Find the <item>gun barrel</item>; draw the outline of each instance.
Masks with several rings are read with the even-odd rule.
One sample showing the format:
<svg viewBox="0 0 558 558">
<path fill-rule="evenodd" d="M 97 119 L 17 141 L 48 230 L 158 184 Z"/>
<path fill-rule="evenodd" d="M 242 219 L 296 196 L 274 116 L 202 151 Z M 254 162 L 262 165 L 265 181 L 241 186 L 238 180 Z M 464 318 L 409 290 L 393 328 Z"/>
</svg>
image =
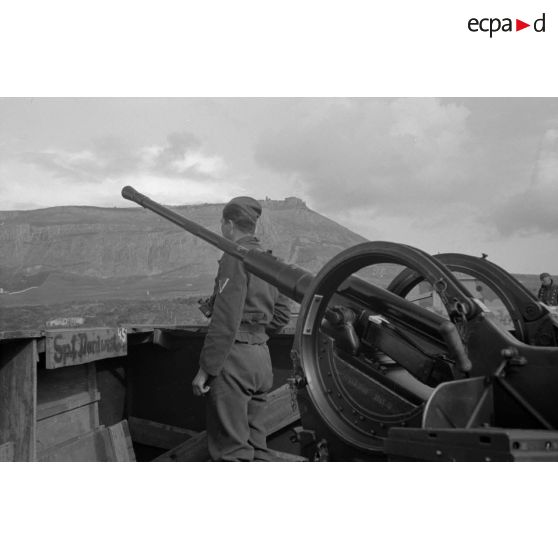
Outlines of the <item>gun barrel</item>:
<svg viewBox="0 0 558 558">
<path fill-rule="evenodd" d="M 165 207 L 147 197 L 130 186 L 125 186 L 122 190 L 122 196 L 158 214 L 196 236 L 206 241 L 226 253 L 241 260 L 248 271 L 277 287 L 282 293 L 297 302 L 301 303 L 315 277 L 314 275 L 294 265 L 285 263 L 269 253 L 260 250 L 248 249 L 224 238 L 219 235 Z M 386 311 L 391 306 L 398 308 L 398 313 L 405 311 L 405 321 L 418 327 L 425 327 L 432 332 L 437 332 L 444 319 L 413 304 L 381 289 L 351 276 L 347 283 L 350 291 L 362 298 L 370 299 L 374 298 L 378 302 L 381 309 Z"/>
<path fill-rule="evenodd" d="M 284 294 L 297 302 L 301 302 L 308 287 L 314 278 L 312 274 L 293 265 L 286 264 L 271 254 L 258 250 L 248 249 L 219 235 L 165 207 L 147 197 L 130 186 L 125 186 L 121 193 L 124 198 L 134 202 L 156 213 L 226 253 L 242 261 L 248 271 L 274 285 Z"/>
<path fill-rule="evenodd" d="M 121 190 L 122 197 L 138 204 L 145 208 L 149 209 L 191 233 L 223 251 L 239 259 L 243 259 L 243 257 L 249 250 L 207 229 L 150 199 L 130 186 L 126 186 Z"/>
<path fill-rule="evenodd" d="M 226 253 L 242 261 L 247 271 L 272 284 L 282 293 L 300 304 L 311 289 L 311 285 L 315 278 L 314 275 L 294 265 L 285 263 L 270 253 L 255 249 L 249 249 L 222 237 L 154 201 L 129 186 L 122 188 L 122 196 L 156 213 Z M 464 355 L 461 342 L 453 333 L 446 319 L 416 305 L 394 294 L 351 276 L 345 283 L 345 292 L 359 300 L 366 300 L 369 310 L 385 313 L 397 322 L 442 339 L 451 347 L 453 352 L 459 360 L 463 360 L 462 367 L 466 370 L 470 365 Z"/>
</svg>

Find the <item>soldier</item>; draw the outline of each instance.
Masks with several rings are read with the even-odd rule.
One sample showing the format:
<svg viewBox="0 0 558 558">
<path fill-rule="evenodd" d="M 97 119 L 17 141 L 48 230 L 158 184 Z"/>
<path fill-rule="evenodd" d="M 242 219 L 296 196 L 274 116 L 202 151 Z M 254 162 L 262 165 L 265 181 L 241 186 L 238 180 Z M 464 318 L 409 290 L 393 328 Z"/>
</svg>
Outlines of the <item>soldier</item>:
<svg viewBox="0 0 558 558">
<path fill-rule="evenodd" d="M 225 253 L 220 261 L 213 297 L 211 319 L 200 358 L 199 370 L 192 383 L 195 395 L 207 395 L 207 421 L 208 449 L 213 461 L 269 461 L 263 415 L 266 403 L 266 394 L 271 389 L 273 380 L 270 354 L 266 343 L 269 332 L 281 330 L 289 321 L 290 311 L 288 299 L 279 293 L 276 288 L 246 271 L 242 262 Z M 224 237 L 250 249 L 261 249 L 259 241 L 254 235 L 257 220 L 261 214 L 262 208 L 258 201 L 249 197 L 236 197 L 224 207 L 221 222 L 221 232 Z"/>
<path fill-rule="evenodd" d="M 550 274 L 546 273 L 540 273 L 541 286 L 538 292 L 538 299 L 542 302 L 550 306 L 558 306 L 558 285 L 554 284 L 553 279 Z"/>
</svg>

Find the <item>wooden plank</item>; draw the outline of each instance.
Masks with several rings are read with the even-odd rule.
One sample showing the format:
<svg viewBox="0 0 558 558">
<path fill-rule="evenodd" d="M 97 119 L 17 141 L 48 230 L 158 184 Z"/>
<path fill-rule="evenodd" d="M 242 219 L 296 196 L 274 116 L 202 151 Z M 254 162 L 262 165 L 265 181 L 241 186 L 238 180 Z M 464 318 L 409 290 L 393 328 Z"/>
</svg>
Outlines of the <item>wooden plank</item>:
<svg viewBox="0 0 558 558">
<path fill-rule="evenodd" d="M 21 340 L 3 341 L 0 352 L 0 443 L 13 442 L 14 461 L 35 461 L 36 413 L 37 359 L 36 340 Z"/>
<path fill-rule="evenodd" d="M 267 407 L 265 424 L 268 432 L 268 436 L 291 424 L 300 418 L 300 415 L 296 399 L 293 395 L 291 385 L 285 384 L 269 394 Z"/>
<path fill-rule="evenodd" d="M 284 452 L 282 452 L 275 450 L 269 450 L 273 457 L 273 461 L 284 462 L 305 462 L 309 460 L 302 456 Z"/>
<path fill-rule="evenodd" d="M 291 389 L 289 384 L 285 384 L 272 392 L 268 396 L 268 406 L 266 412 L 265 424 L 268 432 L 268 436 L 291 424 L 300 418 L 300 416 L 296 402 L 291 399 Z M 207 461 L 209 458 L 207 447 L 207 433 L 204 431 L 167 452 L 157 457 L 154 461 Z"/>
<path fill-rule="evenodd" d="M 97 391 L 97 383 L 96 364 L 93 362 L 86 364 L 88 392 L 92 395 Z"/>
<path fill-rule="evenodd" d="M 40 409 L 49 405 L 63 399 L 80 394 L 88 395 L 91 391 L 90 380 L 89 365 L 77 365 L 51 370 L 39 369 L 37 380 L 37 404 Z"/>
<path fill-rule="evenodd" d="M 49 416 L 37 422 L 36 432 L 37 444 L 37 451 L 44 451 L 49 447 L 54 446 L 87 433 L 99 427 L 98 406 L 97 400 L 94 402 L 60 413 Z"/>
<path fill-rule="evenodd" d="M 112 449 L 110 446 L 110 440 L 106 428 L 102 427 L 39 452 L 38 453 L 38 460 L 49 462 L 85 462 L 108 461 L 112 460 Z"/>
<path fill-rule="evenodd" d="M 165 449 L 171 449 L 190 438 L 198 434 L 198 432 L 192 430 L 135 417 L 128 417 L 128 423 L 132 439 L 134 442 L 149 446 Z"/>
<path fill-rule="evenodd" d="M 109 434 L 113 455 L 113 460 L 119 462 L 130 462 L 135 461 L 135 456 L 127 421 L 124 420 L 107 428 Z"/>
<path fill-rule="evenodd" d="M 0 331 L 0 341 L 5 340 L 18 340 L 16 339 L 25 340 L 29 340 L 33 338 L 39 338 L 43 336 L 42 331 L 38 330 L 16 330 L 14 331 Z"/>
<path fill-rule="evenodd" d="M 154 331 L 156 329 L 166 330 L 178 332 L 194 332 L 207 331 L 207 323 L 203 324 L 180 325 L 174 324 L 137 324 L 123 323 L 122 326 L 126 328 L 130 334 L 133 333 Z"/>
<path fill-rule="evenodd" d="M 102 359 L 127 355 L 127 337 L 126 328 L 94 328 L 81 330 L 69 329 L 46 330 L 46 368 L 51 369 L 90 362 Z"/>
<path fill-rule="evenodd" d="M 153 325 L 135 324 L 124 323 L 123 325 L 126 329 L 128 332 L 128 334 L 143 333 L 153 332 L 155 326 Z"/>
<path fill-rule="evenodd" d="M 45 351 L 45 339 L 46 338 L 42 337 L 38 339 L 37 340 L 37 354 L 44 353 Z"/>
<path fill-rule="evenodd" d="M 189 439 L 187 441 L 157 457 L 154 461 L 208 461 L 210 456 L 209 455 L 207 445 L 207 433 L 204 431 Z"/>
<path fill-rule="evenodd" d="M 126 374 L 124 358 L 117 361 L 111 360 L 98 361 L 93 365 L 97 368 L 95 373 L 96 381 L 96 385 L 101 395 L 99 403 L 99 419 L 101 424 L 107 425 L 111 425 L 122 420 L 126 414 L 126 401 L 129 396 L 126 392 Z"/>
<path fill-rule="evenodd" d="M 38 452 L 38 461 L 61 462 L 131 461 L 136 461 L 126 421 L 123 421 L 107 428 L 101 427 Z"/>
<path fill-rule="evenodd" d="M 84 365 L 70 366 L 53 370 L 40 370 L 38 375 L 37 396 L 37 451 L 43 451 L 50 447 L 79 436 L 93 430 L 99 426 L 99 418 L 98 403 L 100 399 L 100 395 L 96 388 L 96 378 L 95 365 L 90 363 Z"/>
<path fill-rule="evenodd" d="M 13 442 L 6 442 L 0 446 L 0 462 L 10 462 L 14 461 L 14 446 Z"/>
<path fill-rule="evenodd" d="M 100 393 L 96 391 L 93 393 L 79 393 L 75 395 L 62 398 L 56 401 L 51 401 L 37 405 L 37 422 L 53 416 L 96 402 L 100 401 Z"/>
</svg>

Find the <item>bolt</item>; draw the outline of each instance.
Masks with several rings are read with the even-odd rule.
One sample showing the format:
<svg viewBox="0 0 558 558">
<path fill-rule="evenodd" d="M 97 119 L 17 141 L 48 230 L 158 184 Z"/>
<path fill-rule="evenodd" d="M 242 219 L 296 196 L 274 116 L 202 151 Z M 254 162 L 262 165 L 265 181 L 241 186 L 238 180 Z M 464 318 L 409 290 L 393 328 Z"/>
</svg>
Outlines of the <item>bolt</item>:
<svg viewBox="0 0 558 558">
<path fill-rule="evenodd" d="M 509 348 L 502 349 L 501 352 L 501 356 L 504 358 L 511 358 L 517 355 L 517 351 L 518 350 L 513 347 L 507 347 Z"/>
<path fill-rule="evenodd" d="M 547 450 L 547 451 L 552 449 L 552 443 L 549 441 L 548 440 L 545 444 L 545 450 Z"/>
</svg>

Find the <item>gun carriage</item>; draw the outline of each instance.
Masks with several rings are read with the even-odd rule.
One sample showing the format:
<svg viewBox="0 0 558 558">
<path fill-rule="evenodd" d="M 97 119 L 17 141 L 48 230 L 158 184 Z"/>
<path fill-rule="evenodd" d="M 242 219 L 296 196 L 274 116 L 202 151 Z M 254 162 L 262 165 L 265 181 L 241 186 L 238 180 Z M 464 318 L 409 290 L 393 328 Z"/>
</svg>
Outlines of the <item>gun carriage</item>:
<svg viewBox="0 0 558 558">
<path fill-rule="evenodd" d="M 367 242 L 342 251 L 314 275 L 301 268 L 283 262 L 269 253 L 246 249 L 202 227 L 126 186 L 122 191 L 123 197 L 156 213 L 243 262 L 245 269 L 276 286 L 281 292 L 301 305 L 292 349 L 293 385 L 297 395 L 302 425 L 297 431 L 303 453 L 312 460 L 386 459 L 453 460 L 554 460 L 558 458 L 558 355 L 556 328 L 546 307 L 506 271 L 487 260 L 459 254 L 430 255 L 410 246 L 388 242 Z M 498 295 L 513 320 L 513 332 L 503 328 L 480 300 L 473 296 L 456 276 L 462 272 L 482 281 Z M 397 264 L 405 268 L 385 290 L 358 276 L 363 269 L 378 264 Z M 405 298 L 419 283 L 428 282 L 443 304 L 445 315 L 439 315 Z"/>
</svg>

